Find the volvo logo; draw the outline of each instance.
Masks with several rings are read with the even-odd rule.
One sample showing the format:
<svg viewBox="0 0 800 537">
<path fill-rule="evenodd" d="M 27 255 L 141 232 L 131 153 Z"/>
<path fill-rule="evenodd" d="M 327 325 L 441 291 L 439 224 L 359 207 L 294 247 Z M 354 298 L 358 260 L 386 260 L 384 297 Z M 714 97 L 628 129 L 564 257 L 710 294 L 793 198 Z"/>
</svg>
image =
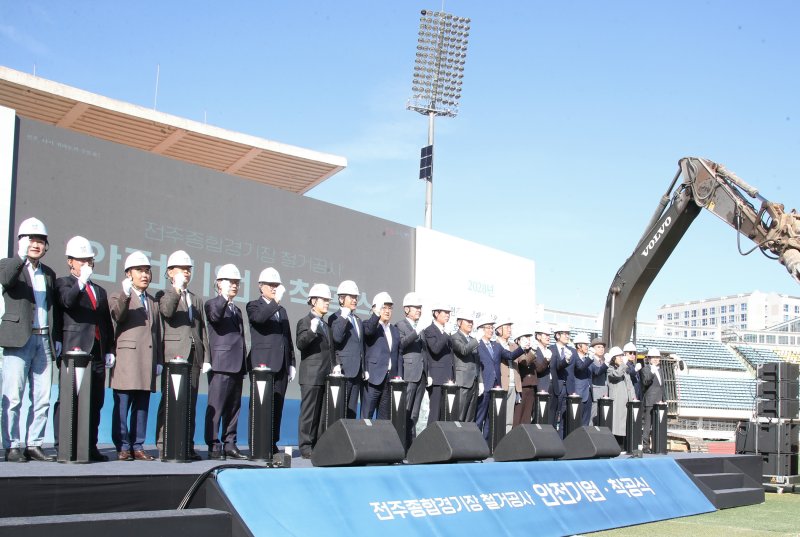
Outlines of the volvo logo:
<svg viewBox="0 0 800 537">
<path fill-rule="evenodd" d="M 649 253 L 655 246 L 671 223 L 671 216 L 668 216 L 660 226 L 657 231 L 642 252 L 643 257 L 647 257 Z"/>
</svg>

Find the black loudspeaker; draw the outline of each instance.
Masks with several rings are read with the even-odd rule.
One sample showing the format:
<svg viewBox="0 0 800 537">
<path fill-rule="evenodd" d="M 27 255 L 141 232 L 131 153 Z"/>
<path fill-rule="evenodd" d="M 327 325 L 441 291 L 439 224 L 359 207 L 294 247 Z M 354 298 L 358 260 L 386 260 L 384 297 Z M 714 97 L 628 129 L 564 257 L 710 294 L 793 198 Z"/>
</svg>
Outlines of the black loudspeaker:
<svg viewBox="0 0 800 537">
<path fill-rule="evenodd" d="M 800 402 L 796 399 L 790 399 L 770 400 L 757 400 L 757 413 L 759 417 L 763 417 L 777 419 L 797 419 L 800 414 Z"/>
<path fill-rule="evenodd" d="M 405 454 L 405 450 L 391 421 L 386 420 L 348 419 L 340 419 L 332 424 L 319 439 L 312 453 L 311 461 L 314 466 L 328 467 L 333 466 L 346 466 L 372 464 L 386 464 L 402 462 Z"/>
<path fill-rule="evenodd" d="M 583 426 L 576 429 L 568 436 L 564 439 L 564 447 L 567 454 L 562 458 L 568 460 L 580 459 L 609 458 L 619 456 L 621 452 L 620 447 L 616 439 L 608 428 L 604 427 L 590 426 Z"/>
<path fill-rule="evenodd" d="M 767 381 L 761 380 L 757 382 L 757 397 L 771 400 L 778 399 L 797 399 L 800 392 L 799 388 L 800 384 L 797 380 Z"/>
<path fill-rule="evenodd" d="M 763 475 L 768 476 L 791 476 L 798 475 L 798 457 L 797 453 L 789 454 L 762 453 L 761 456 L 764 464 L 763 469 Z"/>
<path fill-rule="evenodd" d="M 447 422 L 437 421 L 429 424 L 416 438 L 407 453 L 407 463 L 413 464 L 442 463 L 483 460 L 489 457 L 490 453 L 488 445 L 482 434 L 474 422 Z"/>
<path fill-rule="evenodd" d="M 736 450 L 740 453 L 778 453 L 789 454 L 798 452 L 798 432 L 800 424 L 785 422 L 748 422 L 739 426 L 736 438 Z"/>
<path fill-rule="evenodd" d="M 559 435 L 552 425 L 523 424 L 511 429 L 497 445 L 494 451 L 494 459 L 499 462 L 518 461 L 527 461 L 541 459 L 557 459 L 563 457 L 566 453 L 564 444 Z"/>
</svg>

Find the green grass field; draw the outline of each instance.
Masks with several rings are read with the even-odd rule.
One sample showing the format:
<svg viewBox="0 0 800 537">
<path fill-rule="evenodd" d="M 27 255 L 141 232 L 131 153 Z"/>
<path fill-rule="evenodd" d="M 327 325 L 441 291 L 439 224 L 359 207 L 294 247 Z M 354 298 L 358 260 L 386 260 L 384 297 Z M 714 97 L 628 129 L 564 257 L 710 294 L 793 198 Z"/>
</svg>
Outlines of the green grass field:
<svg viewBox="0 0 800 537">
<path fill-rule="evenodd" d="M 682 536 L 705 537 L 739 537 L 743 536 L 796 537 L 800 536 L 800 494 L 785 494 L 767 493 L 765 504 L 728 509 L 705 514 L 600 532 L 584 535 L 622 537 L 626 536 L 647 537 L 667 537 Z"/>
</svg>

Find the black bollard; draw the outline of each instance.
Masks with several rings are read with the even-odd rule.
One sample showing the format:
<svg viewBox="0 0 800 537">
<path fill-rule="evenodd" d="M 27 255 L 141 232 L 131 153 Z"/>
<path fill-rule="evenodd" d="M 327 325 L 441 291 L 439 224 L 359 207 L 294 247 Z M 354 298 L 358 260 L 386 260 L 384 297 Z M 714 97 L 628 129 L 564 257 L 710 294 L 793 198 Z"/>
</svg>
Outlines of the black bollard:
<svg viewBox="0 0 800 537">
<path fill-rule="evenodd" d="M 488 441 L 490 453 L 493 453 L 496 446 L 502 440 L 506 433 L 506 398 L 507 392 L 500 387 L 493 387 L 489 393 L 489 404 L 490 406 L 488 418 L 489 422 L 489 439 Z"/>
<path fill-rule="evenodd" d="M 194 411 L 191 404 L 191 365 L 186 358 L 177 357 L 165 363 L 165 369 L 162 374 L 162 398 L 164 398 L 164 451 L 163 462 L 174 462 L 185 463 L 191 461 L 189 453 L 192 445 L 192 438 L 190 438 L 191 423 L 194 418 Z"/>
<path fill-rule="evenodd" d="M 274 394 L 274 371 L 262 364 L 251 370 L 250 389 L 249 426 L 249 436 L 248 440 L 250 452 L 250 460 L 259 461 L 272 461 L 273 453 Z"/>
<path fill-rule="evenodd" d="M 442 403 L 440 407 L 440 421 L 458 421 L 459 413 L 459 407 L 457 394 L 458 390 L 458 386 L 452 381 L 449 381 L 441 386 L 441 399 Z"/>
<path fill-rule="evenodd" d="M 408 414 L 406 406 L 406 388 L 409 383 L 398 377 L 390 380 L 390 418 L 397 432 L 405 450 L 408 450 Z"/>
<path fill-rule="evenodd" d="M 565 438 L 576 429 L 582 426 L 582 410 L 581 397 L 576 394 L 571 394 L 566 397 L 566 410 L 565 429 L 564 436 Z"/>
<path fill-rule="evenodd" d="M 550 409 L 551 401 L 551 394 L 546 391 L 539 391 L 536 395 L 535 406 L 534 423 L 541 425 L 552 425 Z"/>
<path fill-rule="evenodd" d="M 60 370 L 59 397 L 60 410 L 59 429 L 59 442 L 57 460 L 62 463 L 89 463 L 90 441 L 90 408 L 92 397 L 91 366 L 91 355 L 77 348 L 63 353 Z"/>
<path fill-rule="evenodd" d="M 637 453 L 641 453 L 642 447 L 643 412 L 640 400 L 635 400 L 627 402 L 626 434 L 625 439 L 625 451 L 632 454 Z"/>
<path fill-rule="evenodd" d="M 613 399 L 605 396 L 598 399 L 597 426 L 611 428 L 613 423 Z"/>
<path fill-rule="evenodd" d="M 344 375 L 328 374 L 326 382 L 326 386 L 323 422 L 325 430 L 340 419 L 345 418 L 347 405 L 345 395 L 345 379 Z"/>
<path fill-rule="evenodd" d="M 667 454 L 667 439 L 668 435 L 667 426 L 668 414 L 667 410 L 668 406 L 666 402 L 656 402 L 652 409 L 651 421 L 652 437 L 651 449 L 653 453 Z"/>
</svg>

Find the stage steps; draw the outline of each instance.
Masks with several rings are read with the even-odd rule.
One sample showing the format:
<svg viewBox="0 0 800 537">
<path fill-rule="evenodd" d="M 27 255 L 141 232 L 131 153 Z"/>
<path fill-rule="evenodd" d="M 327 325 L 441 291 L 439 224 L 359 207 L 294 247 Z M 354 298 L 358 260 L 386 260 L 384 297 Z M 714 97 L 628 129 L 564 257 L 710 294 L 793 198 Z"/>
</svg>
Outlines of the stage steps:
<svg viewBox="0 0 800 537">
<path fill-rule="evenodd" d="M 184 535 L 194 537 L 232 537 L 231 514 L 215 509 L 201 508 L 197 509 L 104 513 L 25 517 L 0 518 L 0 535 L 13 535 L 17 537 L 98 537 L 139 537 L 151 535 Z"/>
<path fill-rule="evenodd" d="M 762 462 L 758 456 L 731 455 L 727 457 L 709 457 L 675 458 L 677 462 L 717 509 L 721 509 L 756 504 L 764 502 L 764 489 L 761 483 L 761 466 Z"/>
</svg>

